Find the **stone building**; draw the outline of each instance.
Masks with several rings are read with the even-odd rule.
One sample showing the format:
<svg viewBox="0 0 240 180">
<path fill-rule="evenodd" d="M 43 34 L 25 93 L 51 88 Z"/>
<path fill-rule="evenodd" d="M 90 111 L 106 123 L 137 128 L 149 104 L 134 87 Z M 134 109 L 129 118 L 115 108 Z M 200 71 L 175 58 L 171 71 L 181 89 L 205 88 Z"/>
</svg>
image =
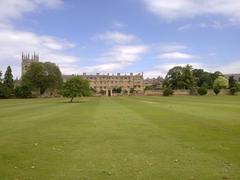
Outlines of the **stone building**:
<svg viewBox="0 0 240 180">
<path fill-rule="evenodd" d="M 122 94 L 128 94 L 132 93 L 139 94 L 143 94 L 144 92 L 144 82 L 143 73 L 141 73 L 135 74 L 131 73 L 128 75 L 122 75 L 119 73 L 116 75 L 112 75 L 106 74 L 108 75 L 103 75 L 98 73 L 95 75 L 87 75 L 86 73 L 82 73 L 84 74 L 79 76 L 85 79 L 87 79 L 90 83 L 90 87 L 95 90 L 97 94 L 104 94 L 107 96 L 112 96 L 113 94 L 113 89 L 117 88 L 121 88 L 122 92 Z M 30 65 L 34 62 L 39 62 L 39 55 L 35 54 L 35 53 L 31 56 L 30 54 L 26 54 L 22 53 L 22 75 L 24 75 L 28 69 Z M 63 80 L 65 81 L 70 78 L 74 76 L 75 75 L 63 75 Z"/>
<path fill-rule="evenodd" d="M 98 73 L 95 75 L 88 75 L 85 73 L 79 77 L 89 80 L 91 88 L 92 88 L 99 94 L 104 94 L 107 96 L 112 96 L 113 94 L 113 89 L 116 88 L 121 88 L 122 90 L 122 95 L 123 93 L 128 94 L 130 94 L 130 92 L 138 94 L 143 94 L 144 92 L 144 82 L 143 73 L 139 73 L 134 75 L 135 74 L 131 73 L 128 75 L 122 75 L 119 73 L 116 75 L 108 75 L 110 74 L 105 75 L 101 75 Z M 64 81 L 65 81 L 73 76 L 63 76 Z"/>
<path fill-rule="evenodd" d="M 163 84 L 164 80 L 163 78 L 159 76 L 160 77 L 154 78 L 148 78 L 144 80 L 144 84 L 146 89 L 149 90 L 158 90 L 163 88 Z"/>
<path fill-rule="evenodd" d="M 34 53 L 33 55 L 27 54 L 22 53 L 22 75 L 24 75 L 28 69 L 30 65 L 34 62 L 39 62 L 39 55 L 38 55 Z"/>
</svg>

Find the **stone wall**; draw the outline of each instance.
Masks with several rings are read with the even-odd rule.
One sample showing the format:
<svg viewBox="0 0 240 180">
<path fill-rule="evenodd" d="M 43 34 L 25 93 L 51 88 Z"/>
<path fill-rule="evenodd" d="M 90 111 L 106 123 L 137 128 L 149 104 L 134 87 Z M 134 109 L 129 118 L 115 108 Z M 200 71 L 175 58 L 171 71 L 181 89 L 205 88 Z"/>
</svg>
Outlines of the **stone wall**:
<svg viewBox="0 0 240 180">
<path fill-rule="evenodd" d="M 162 96 L 163 94 L 163 90 L 146 90 L 144 94 L 144 95 L 149 96 Z M 190 91 L 188 90 L 174 90 L 174 95 L 177 96 L 186 96 L 190 95 Z M 230 89 L 222 89 L 218 95 L 230 95 L 229 90 Z M 215 94 L 213 90 L 208 90 L 208 91 L 207 95 L 210 96 L 215 96 Z M 237 92 L 236 95 L 240 95 L 240 92 Z"/>
</svg>

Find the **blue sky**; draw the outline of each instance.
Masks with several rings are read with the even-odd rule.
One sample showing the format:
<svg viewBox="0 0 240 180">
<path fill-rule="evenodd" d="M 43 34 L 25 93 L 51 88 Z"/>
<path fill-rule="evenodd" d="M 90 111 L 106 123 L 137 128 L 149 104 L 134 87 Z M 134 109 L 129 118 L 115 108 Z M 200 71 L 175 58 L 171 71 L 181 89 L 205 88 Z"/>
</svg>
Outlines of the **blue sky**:
<svg viewBox="0 0 240 180">
<path fill-rule="evenodd" d="M 89 74 L 102 73 L 117 73 L 144 72 L 145 77 L 152 77 L 163 76 L 167 73 L 168 69 L 178 65 L 192 64 L 196 68 L 202 68 L 211 72 L 219 70 L 225 73 L 240 73 L 240 0 L 234 0 L 152 0 L 103 0 L 99 1 L 93 0 L 0 0 L 0 70 L 5 71 L 6 65 L 11 65 L 14 71 L 15 78 L 20 76 L 21 52 L 38 52 L 42 61 L 51 61 L 57 63 L 64 74 L 81 74 L 85 72 Z"/>
</svg>

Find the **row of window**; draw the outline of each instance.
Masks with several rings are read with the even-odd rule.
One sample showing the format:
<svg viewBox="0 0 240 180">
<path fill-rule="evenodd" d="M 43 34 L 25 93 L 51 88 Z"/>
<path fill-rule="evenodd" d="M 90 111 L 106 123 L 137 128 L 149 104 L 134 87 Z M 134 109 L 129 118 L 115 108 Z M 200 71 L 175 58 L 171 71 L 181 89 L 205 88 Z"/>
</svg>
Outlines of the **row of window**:
<svg viewBox="0 0 240 180">
<path fill-rule="evenodd" d="M 131 78 L 129 77 L 114 77 L 110 78 L 112 77 L 105 78 L 107 77 L 100 78 L 102 77 L 87 77 L 88 80 L 104 80 L 109 81 L 110 79 L 115 80 L 131 80 Z M 133 80 L 142 80 L 142 78 L 133 78 Z"/>
<path fill-rule="evenodd" d="M 118 88 L 114 86 L 106 87 L 108 86 L 93 86 L 94 89 L 98 89 L 98 88 L 103 89 L 114 88 Z M 123 88 L 127 88 L 129 89 L 132 87 L 128 86 L 123 86 Z M 134 88 L 141 88 L 141 86 L 134 86 Z"/>
</svg>

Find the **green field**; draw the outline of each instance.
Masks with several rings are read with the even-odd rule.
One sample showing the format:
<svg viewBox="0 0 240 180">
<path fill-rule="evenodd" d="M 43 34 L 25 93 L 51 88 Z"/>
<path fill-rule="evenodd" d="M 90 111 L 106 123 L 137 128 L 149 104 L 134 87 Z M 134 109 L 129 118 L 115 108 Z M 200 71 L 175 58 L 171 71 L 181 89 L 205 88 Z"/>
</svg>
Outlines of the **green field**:
<svg viewBox="0 0 240 180">
<path fill-rule="evenodd" d="M 37 179 L 104 179 L 187 179 L 240 179 L 240 97 L 225 96 L 217 97 L 102 97 L 77 99 L 78 103 L 66 103 L 67 99 L 40 99 L 18 100 L 0 100 L 0 180 L 16 179 L 20 180 Z"/>
</svg>

